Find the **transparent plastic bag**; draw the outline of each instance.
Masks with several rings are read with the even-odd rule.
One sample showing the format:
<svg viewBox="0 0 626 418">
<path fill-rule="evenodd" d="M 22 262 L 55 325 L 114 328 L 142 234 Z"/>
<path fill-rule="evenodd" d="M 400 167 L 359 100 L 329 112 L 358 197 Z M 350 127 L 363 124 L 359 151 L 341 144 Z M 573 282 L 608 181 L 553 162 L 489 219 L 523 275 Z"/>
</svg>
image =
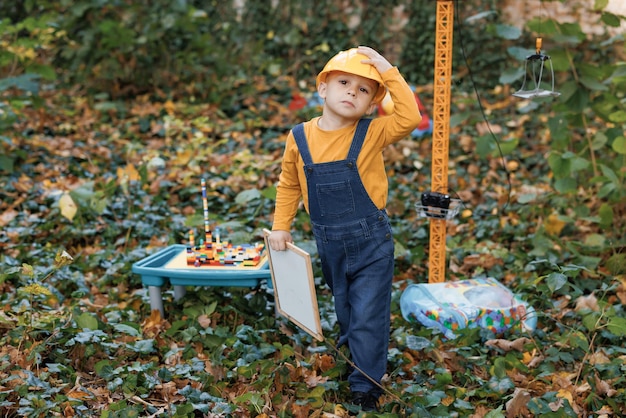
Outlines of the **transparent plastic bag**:
<svg viewBox="0 0 626 418">
<path fill-rule="evenodd" d="M 418 322 L 427 327 L 440 330 L 447 338 L 455 338 L 455 331 L 459 329 L 479 327 L 491 330 L 496 335 L 510 329 L 533 331 L 536 326 L 536 315 L 534 309 L 493 278 L 481 278 L 468 280 L 428 284 L 417 284 L 409 285 L 404 291 L 400 300 L 401 311 L 404 318 L 410 322 Z"/>
</svg>

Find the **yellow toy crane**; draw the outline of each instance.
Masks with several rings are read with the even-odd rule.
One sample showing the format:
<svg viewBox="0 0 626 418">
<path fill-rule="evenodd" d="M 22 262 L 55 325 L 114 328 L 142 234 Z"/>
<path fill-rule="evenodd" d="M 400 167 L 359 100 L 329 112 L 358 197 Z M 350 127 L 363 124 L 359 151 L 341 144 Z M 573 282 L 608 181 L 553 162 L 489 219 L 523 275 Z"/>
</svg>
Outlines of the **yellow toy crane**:
<svg viewBox="0 0 626 418">
<path fill-rule="evenodd" d="M 421 204 L 415 204 L 422 216 L 430 218 L 429 270 L 428 279 L 429 283 L 436 283 L 445 281 L 446 255 L 446 220 L 455 215 L 459 211 L 450 207 L 451 199 L 447 192 L 448 181 L 451 82 L 453 49 L 452 44 L 453 36 L 454 0 L 437 0 L 434 75 L 433 132 L 432 148 L 431 191 L 422 193 L 421 198 Z"/>
</svg>

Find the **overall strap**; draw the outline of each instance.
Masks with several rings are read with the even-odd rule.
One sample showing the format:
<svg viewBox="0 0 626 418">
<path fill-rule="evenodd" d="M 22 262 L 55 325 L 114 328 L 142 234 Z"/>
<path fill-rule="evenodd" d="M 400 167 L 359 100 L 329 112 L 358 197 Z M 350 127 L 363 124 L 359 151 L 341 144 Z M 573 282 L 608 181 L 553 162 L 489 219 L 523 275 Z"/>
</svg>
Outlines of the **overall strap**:
<svg viewBox="0 0 626 418">
<path fill-rule="evenodd" d="M 364 142 L 365 137 L 372 119 L 365 118 L 359 120 L 352 142 L 347 158 L 349 160 L 356 160 L 358 156 Z"/>
<path fill-rule="evenodd" d="M 356 160 L 362 147 L 368 129 L 372 119 L 366 118 L 359 120 L 351 145 L 347 158 L 350 159 Z M 306 140 L 306 136 L 304 132 L 304 124 L 300 123 L 293 128 L 292 130 L 296 144 L 303 159 L 304 165 L 309 165 L 313 163 L 309 148 Z"/>
<path fill-rule="evenodd" d="M 296 125 L 292 130 L 296 144 L 301 155 L 303 160 L 304 164 L 307 165 L 313 164 L 312 158 L 309 149 L 304 131 L 303 123 L 299 123 L 301 124 Z"/>
</svg>

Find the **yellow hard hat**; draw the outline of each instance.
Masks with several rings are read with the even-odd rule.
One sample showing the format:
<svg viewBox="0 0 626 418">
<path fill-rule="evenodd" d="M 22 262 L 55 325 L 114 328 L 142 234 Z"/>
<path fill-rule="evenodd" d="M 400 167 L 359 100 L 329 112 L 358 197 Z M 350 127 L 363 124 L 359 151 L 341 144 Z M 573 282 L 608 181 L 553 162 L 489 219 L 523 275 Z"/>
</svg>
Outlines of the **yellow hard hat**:
<svg viewBox="0 0 626 418">
<path fill-rule="evenodd" d="M 380 74 L 375 67 L 369 64 L 364 64 L 360 61 L 370 59 L 366 55 L 358 53 L 356 47 L 348 50 L 342 51 L 329 60 L 321 72 L 317 75 L 316 82 L 316 86 L 325 81 L 328 74 L 333 71 L 340 71 L 364 77 L 376 81 L 379 85 L 373 100 L 375 102 L 380 102 L 386 94 L 386 88 Z"/>
</svg>

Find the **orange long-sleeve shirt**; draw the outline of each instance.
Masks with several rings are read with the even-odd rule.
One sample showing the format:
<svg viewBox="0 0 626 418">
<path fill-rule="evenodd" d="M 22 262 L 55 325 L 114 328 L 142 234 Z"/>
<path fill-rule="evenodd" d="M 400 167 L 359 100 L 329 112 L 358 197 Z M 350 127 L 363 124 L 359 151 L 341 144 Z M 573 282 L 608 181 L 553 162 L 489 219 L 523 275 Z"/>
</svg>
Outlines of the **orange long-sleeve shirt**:
<svg viewBox="0 0 626 418">
<path fill-rule="evenodd" d="M 409 135 L 420 123 L 421 116 L 412 91 L 395 66 L 381 75 L 394 103 L 394 111 L 391 115 L 377 118 L 371 122 L 362 148 L 357 161 L 357 167 L 364 186 L 374 204 L 380 209 L 386 206 L 388 195 L 388 181 L 384 164 L 383 148 Z M 308 196 L 306 179 L 303 168 L 304 164 L 301 157 L 292 132 L 287 137 L 282 163 L 282 170 L 277 187 L 276 205 L 272 229 L 289 231 L 301 198 L 308 213 Z M 324 131 L 317 126 L 318 116 L 305 123 L 303 127 L 314 164 L 346 159 L 356 128 L 356 121 L 353 126 L 331 131 Z"/>
</svg>

